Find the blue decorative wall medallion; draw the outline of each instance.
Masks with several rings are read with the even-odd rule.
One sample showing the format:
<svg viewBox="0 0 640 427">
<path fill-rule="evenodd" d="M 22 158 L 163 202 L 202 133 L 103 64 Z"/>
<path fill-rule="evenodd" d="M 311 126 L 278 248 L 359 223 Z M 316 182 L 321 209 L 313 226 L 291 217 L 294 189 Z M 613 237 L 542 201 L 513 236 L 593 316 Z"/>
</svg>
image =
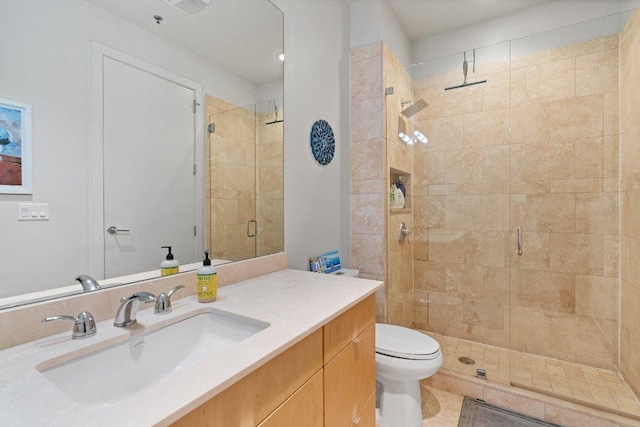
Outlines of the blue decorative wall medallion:
<svg viewBox="0 0 640 427">
<path fill-rule="evenodd" d="M 316 161 L 322 165 L 327 165 L 332 161 L 335 151 L 335 137 L 332 129 L 328 122 L 324 120 L 318 120 L 312 126 L 310 138 L 310 143 L 312 152 Z"/>
</svg>

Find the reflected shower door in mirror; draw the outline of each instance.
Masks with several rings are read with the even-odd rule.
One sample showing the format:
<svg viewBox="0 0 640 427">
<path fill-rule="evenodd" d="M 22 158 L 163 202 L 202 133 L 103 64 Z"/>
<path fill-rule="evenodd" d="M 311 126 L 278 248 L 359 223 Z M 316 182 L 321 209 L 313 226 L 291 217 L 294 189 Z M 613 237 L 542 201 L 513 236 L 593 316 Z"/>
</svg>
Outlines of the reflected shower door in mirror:
<svg viewBox="0 0 640 427">
<path fill-rule="evenodd" d="M 283 62 L 276 56 L 283 51 L 283 13 L 267 0 L 215 0 L 198 12 L 187 14 L 159 0 L 58 0 L 3 0 L 0 5 L 3 22 L 0 52 L 5 59 L 0 82 L 0 98 L 32 105 L 32 195 L 0 194 L 0 222 L 3 228 L 0 243 L 0 308 L 83 291 L 74 278 L 80 274 L 89 274 L 105 285 L 105 277 L 119 284 L 159 275 L 159 265 L 167 253 L 159 246 L 172 245 L 179 264 L 198 264 L 209 241 L 206 214 L 210 203 L 205 150 L 210 138 L 206 128 L 210 114 L 205 112 L 205 94 L 237 106 L 254 105 L 255 119 L 269 109 L 260 101 L 283 97 Z M 184 90 L 184 99 L 172 101 L 158 99 L 167 94 L 165 88 L 146 86 L 153 78 L 127 88 L 116 80 L 111 88 L 118 97 L 112 100 L 114 116 L 99 120 L 103 102 L 103 82 L 96 79 L 96 71 L 106 65 L 95 60 L 96 45 L 130 58 L 134 68 L 145 69 L 138 64 L 147 64 L 152 75 L 167 73 L 178 77 L 176 91 Z M 271 252 L 260 249 L 259 235 L 269 236 L 273 227 L 262 232 L 261 227 L 271 223 L 282 225 L 282 208 L 272 211 L 270 220 L 261 220 L 262 205 L 258 191 L 254 192 L 255 212 L 248 220 L 255 241 L 254 252 L 246 251 L 224 259 L 241 259 Z M 17 213 L 23 203 L 48 204 L 48 220 L 19 221 Z M 217 254 L 230 254 L 237 249 L 224 248 L 225 238 L 215 239 Z M 194 82 L 200 89 L 195 112 L 191 87 L 179 81 Z M 139 192 L 124 198 L 122 191 L 108 186 L 114 178 L 120 187 Z M 116 249 L 115 270 L 106 265 L 111 249 Z M 230 159 L 246 154 L 230 146 L 227 154 Z M 184 106 L 164 105 L 162 112 L 150 111 L 161 104 L 175 102 Z M 259 169 L 253 171 L 253 183 L 260 185 Z M 179 180 L 189 190 L 174 190 Z M 256 155 L 252 168 L 260 168 L 260 158 Z M 141 177 L 149 178 L 150 185 L 141 185 Z M 130 232 L 106 232 L 109 227 Z M 282 249 L 282 244 L 268 244 L 270 248 Z M 193 123 L 178 127 L 183 118 Z M 281 206 L 282 187 L 270 194 L 279 194 Z M 162 219 L 164 211 L 175 220 Z M 179 127 L 188 137 L 175 134 Z M 254 138 L 260 136 L 254 122 Z M 180 235 L 164 234 L 168 229 Z M 113 277 L 133 273 L 132 277 Z M 160 23 L 153 15 L 163 16 Z"/>
<path fill-rule="evenodd" d="M 207 199 L 207 244 L 214 258 L 235 261 L 284 251 L 283 192 L 283 103 L 282 97 L 244 107 L 239 107 L 212 97 L 206 97 L 209 137 L 205 151 L 208 178 Z"/>
</svg>

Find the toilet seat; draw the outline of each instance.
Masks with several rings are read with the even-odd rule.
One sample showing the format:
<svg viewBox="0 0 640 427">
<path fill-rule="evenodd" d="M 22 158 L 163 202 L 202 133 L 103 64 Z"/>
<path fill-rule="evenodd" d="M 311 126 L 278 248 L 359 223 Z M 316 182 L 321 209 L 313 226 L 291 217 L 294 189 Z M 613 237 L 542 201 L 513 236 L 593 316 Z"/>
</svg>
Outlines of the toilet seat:
<svg viewBox="0 0 640 427">
<path fill-rule="evenodd" d="M 425 334 L 404 327 L 392 325 L 376 323 L 376 353 L 391 357 L 412 360 L 429 360 L 437 358 L 440 354 L 440 347 L 438 342 L 434 339 Z"/>
</svg>

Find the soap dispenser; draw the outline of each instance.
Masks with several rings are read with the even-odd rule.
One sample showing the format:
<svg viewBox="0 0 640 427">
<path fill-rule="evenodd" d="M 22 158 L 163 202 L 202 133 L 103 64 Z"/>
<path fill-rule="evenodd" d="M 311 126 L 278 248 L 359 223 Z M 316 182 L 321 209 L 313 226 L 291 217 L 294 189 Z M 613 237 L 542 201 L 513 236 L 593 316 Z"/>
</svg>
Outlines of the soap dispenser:
<svg viewBox="0 0 640 427">
<path fill-rule="evenodd" d="M 165 260 L 161 262 L 160 266 L 161 270 L 161 276 L 165 276 L 173 274 L 179 273 L 179 263 L 176 259 L 175 261 L 172 252 L 172 246 L 161 246 L 164 248 L 168 249 L 168 253 Z"/>
<path fill-rule="evenodd" d="M 202 266 L 197 269 L 197 294 L 199 302 L 204 303 L 215 301 L 217 297 L 217 275 L 215 267 L 211 265 L 211 261 L 209 258 L 209 252 L 205 250 L 205 258 Z"/>
</svg>

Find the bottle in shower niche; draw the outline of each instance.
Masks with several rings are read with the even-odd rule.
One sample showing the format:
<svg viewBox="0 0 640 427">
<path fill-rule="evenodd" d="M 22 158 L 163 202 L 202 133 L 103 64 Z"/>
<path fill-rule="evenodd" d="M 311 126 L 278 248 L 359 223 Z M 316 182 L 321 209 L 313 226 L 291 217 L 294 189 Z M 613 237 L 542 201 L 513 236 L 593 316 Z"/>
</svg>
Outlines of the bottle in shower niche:
<svg viewBox="0 0 640 427">
<path fill-rule="evenodd" d="M 207 303 L 215 301 L 217 297 L 217 273 L 215 267 L 211 265 L 211 261 L 209 258 L 209 252 L 205 250 L 205 258 L 202 266 L 197 269 L 197 295 L 199 303 Z"/>
</svg>

